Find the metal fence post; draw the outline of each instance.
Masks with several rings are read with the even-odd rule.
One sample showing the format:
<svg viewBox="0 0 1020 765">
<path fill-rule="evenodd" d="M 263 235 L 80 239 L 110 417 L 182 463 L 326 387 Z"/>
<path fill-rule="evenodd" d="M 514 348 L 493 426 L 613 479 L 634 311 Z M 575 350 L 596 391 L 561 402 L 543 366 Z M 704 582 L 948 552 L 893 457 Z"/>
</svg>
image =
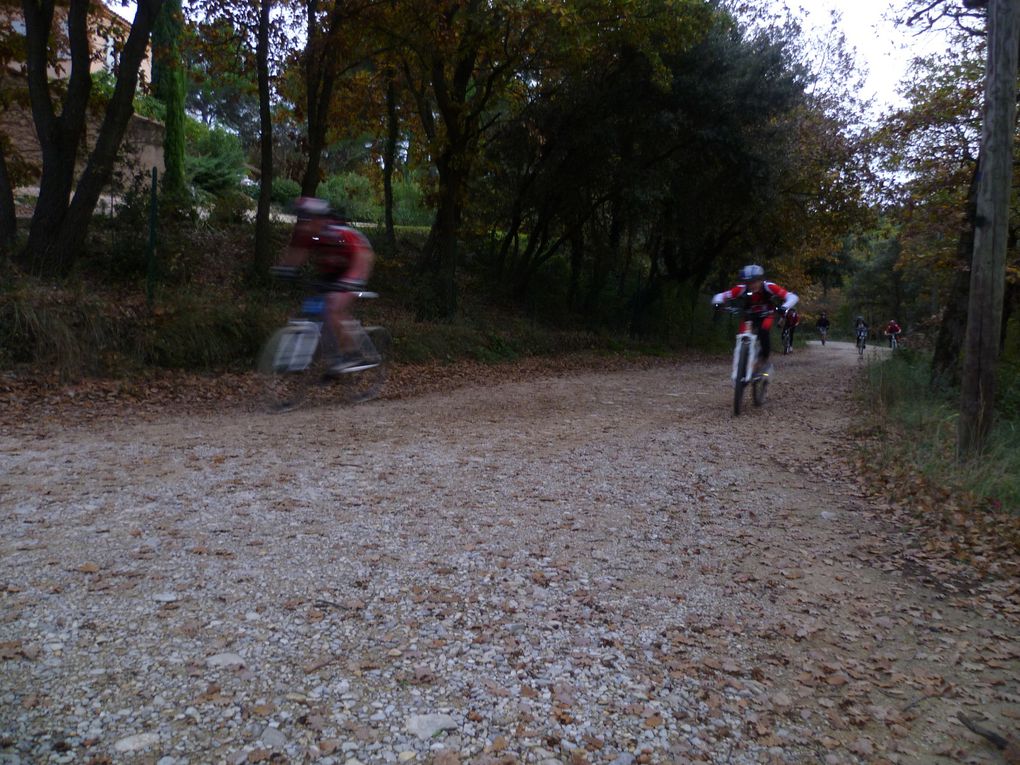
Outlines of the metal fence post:
<svg viewBox="0 0 1020 765">
<path fill-rule="evenodd" d="M 147 255 L 147 302 L 150 309 L 153 303 L 156 278 L 156 258 L 155 254 L 156 246 L 157 216 L 157 185 L 158 173 L 157 168 L 153 166 L 152 171 L 151 200 L 150 206 L 149 237 Z"/>
</svg>

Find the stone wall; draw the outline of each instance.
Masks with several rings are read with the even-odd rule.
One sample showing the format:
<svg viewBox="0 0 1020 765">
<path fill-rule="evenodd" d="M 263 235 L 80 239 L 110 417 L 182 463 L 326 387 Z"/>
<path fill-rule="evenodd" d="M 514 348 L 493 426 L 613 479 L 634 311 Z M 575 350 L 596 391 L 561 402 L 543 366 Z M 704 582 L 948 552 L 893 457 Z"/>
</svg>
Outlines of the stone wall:
<svg viewBox="0 0 1020 765">
<path fill-rule="evenodd" d="M 164 126 L 160 123 L 138 115 L 132 115 L 114 169 L 114 178 L 108 191 L 115 193 L 129 184 L 134 175 L 149 175 L 155 166 L 161 176 L 164 169 L 163 156 Z M 15 105 L 0 113 L 0 132 L 8 137 L 14 153 L 32 169 L 31 177 L 20 180 L 19 187 L 27 191 L 38 187 L 42 163 L 41 151 L 30 111 Z M 78 154 L 77 173 L 82 172 L 101 125 L 101 115 L 92 115 L 87 122 L 85 146 Z"/>
</svg>

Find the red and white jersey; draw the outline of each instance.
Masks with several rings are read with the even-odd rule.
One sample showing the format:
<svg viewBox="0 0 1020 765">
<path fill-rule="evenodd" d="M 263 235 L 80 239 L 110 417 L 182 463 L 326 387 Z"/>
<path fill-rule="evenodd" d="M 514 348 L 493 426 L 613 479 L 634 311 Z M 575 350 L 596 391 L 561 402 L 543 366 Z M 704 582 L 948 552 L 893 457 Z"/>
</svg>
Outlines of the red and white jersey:
<svg viewBox="0 0 1020 765">
<path fill-rule="evenodd" d="M 773 311 L 774 307 L 772 297 L 784 300 L 782 307 L 785 311 L 792 307 L 799 301 L 796 294 L 773 282 L 765 281 L 761 289 L 752 293 L 748 293 L 746 285 L 738 284 L 728 290 L 713 296 L 713 303 L 720 303 L 746 296 L 748 303 L 748 307 L 753 313 L 762 314 Z"/>
</svg>

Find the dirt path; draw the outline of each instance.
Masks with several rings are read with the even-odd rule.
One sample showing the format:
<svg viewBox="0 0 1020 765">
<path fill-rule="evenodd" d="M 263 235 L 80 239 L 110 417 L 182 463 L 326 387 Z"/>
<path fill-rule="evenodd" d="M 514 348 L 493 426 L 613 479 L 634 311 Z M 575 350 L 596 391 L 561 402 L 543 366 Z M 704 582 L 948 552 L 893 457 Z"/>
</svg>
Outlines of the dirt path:
<svg viewBox="0 0 1020 765">
<path fill-rule="evenodd" d="M 977 605 L 980 585 L 960 582 L 935 588 L 889 562 L 882 508 L 870 507 L 842 462 L 855 406 L 850 394 L 859 363 L 852 346 L 830 342 L 779 358 L 769 404 L 734 420 L 726 359 L 600 374 L 588 373 L 272 417 L 238 412 L 107 424 L 0 440 L 0 763 L 71 762 L 324 762 L 759 763 L 1000 762 L 998 753 L 955 721 L 961 711 L 1004 733 L 1018 729 L 1020 660 L 1016 615 Z"/>
</svg>

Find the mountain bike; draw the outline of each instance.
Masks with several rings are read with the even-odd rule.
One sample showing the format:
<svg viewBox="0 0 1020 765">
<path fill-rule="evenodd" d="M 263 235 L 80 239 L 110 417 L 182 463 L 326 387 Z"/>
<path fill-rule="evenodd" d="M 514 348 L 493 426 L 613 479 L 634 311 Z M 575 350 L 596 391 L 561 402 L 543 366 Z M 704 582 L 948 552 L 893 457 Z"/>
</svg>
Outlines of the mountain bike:
<svg viewBox="0 0 1020 765">
<path fill-rule="evenodd" d="M 793 345 L 791 328 L 787 327 L 784 327 L 782 333 L 782 340 L 783 354 L 786 355 L 792 352 L 792 345 Z"/>
<path fill-rule="evenodd" d="M 857 329 L 856 338 L 856 346 L 860 357 L 863 357 L 865 351 L 868 331 L 864 328 Z"/>
<path fill-rule="evenodd" d="M 824 346 L 826 343 L 828 331 L 828 327 L 818 327 L 818 331 L 820 336 L 821 344 Z"/>
<path fill-rule="evenodd" d="M 741 318 L 739 330 L 736 336 L 731 377 L 734 387 L 733 410 L 734 416 L 740 416 L 744 391 L 749 384 L 752 388 L 752 399 L 755 406 L 761 406 L 765 403 L 769 381 L 769 372 L 755 374 L 755 367 L 760 351 L 760 343 L 755 327 L 755 314 L 744 305 L 728 307 L 725 310 Z"/>
<path fill-rule="evenodd" d="M 339 371 L 331 368 L 339 350 L 339 343 L 324 322 L 325 300 L 321 294 L 303 299 L 300 312 L 272 334 L 260 354 L 258 369 L 263 379 L 263 402 L 269 411 L 279 413 L 293 410 L 315 395 L 338 399 L 344 403 L 353 404 L 368 400 L 378 395 L 386 379 L 386 356 L 391 338 L 386 328 L 376 326 L 365 327 L 353 318 L 344 324 L 345 329 L 353 339 L 360 361 Z M 376 298 L 376 293 L 363 291 L 354 293 L 359 298 Z"/>
<path fill-rule="evenodd" d="M 898 349 L 900 344 L 898 337 L 899 333 L 887 333 L 885 334 L 889 337 L 890 349 L 894 351 Z"/>
</svg>

